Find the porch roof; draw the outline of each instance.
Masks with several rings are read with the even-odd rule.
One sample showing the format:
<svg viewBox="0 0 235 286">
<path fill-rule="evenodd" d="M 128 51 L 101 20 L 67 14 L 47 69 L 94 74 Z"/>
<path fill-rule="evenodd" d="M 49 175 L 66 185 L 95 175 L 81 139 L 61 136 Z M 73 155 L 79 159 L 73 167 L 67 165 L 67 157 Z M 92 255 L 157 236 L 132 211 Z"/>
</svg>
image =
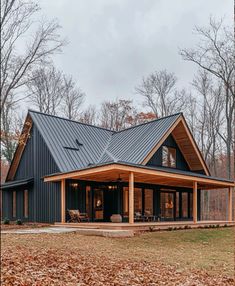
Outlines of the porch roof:
<svg viewBox="0 0 235 286">
<path fill-rule="evenodd" d="M 19 180 L 11 181 L 1 184 L 1 188 L 2 190 L 14 188 L 14 189 L 18 187 L 27 186 L 33 183 L 34 179 L 33 178 L 29 178 L 27 179 L 23 179 Z"/>
<path fill-rule="evenodd" d="M 217 178 L 196 173 L 161 167 L 151 167 L 143 165 L 132 164 L 124 162 L 118 161 L 120 162 L 109 162 L 101 164 L 93 165 L 86 168 L 81 169 L 63 173 L 51 174 L 44 177 L 44 182 L 53 182 L 60 181 L 64 179 L 75 179 L 91 181 L 106 182 L 115 182 L 120 177 L 122 182 L 128 182 L 130 172 L 134 172 L 134 179 L 136 183 L 144 183 L 161 185 L 172 186 L 185 187 L 192 188 L 194 182 L 198 182 L 198 188 L 203 189 L 215 189 L 233 187 L 235 186 L 234 181 L 228 180 L 221 178 Z"/>
</svg>

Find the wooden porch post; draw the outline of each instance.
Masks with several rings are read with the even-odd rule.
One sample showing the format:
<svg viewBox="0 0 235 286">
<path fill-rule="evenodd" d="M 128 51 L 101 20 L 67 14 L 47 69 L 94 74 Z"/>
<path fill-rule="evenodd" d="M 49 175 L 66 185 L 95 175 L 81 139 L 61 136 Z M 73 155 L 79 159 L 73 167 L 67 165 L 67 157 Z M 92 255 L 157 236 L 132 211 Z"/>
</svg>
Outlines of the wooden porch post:
<svg viewBox="0 0 235 286">
<path fill-rule="evenodd" d="M 193 222 L 196 223 L 197 223 L 197 182 L 193 182 Z"/>
<path fill-rule="evenodd" d="M 61 182 L 61 222 L 64 223 L 66 222 L 66 212 L 65 207 L 66 209 L 65 196 L 65 179 L 62 179 Z"/>
<path fill-rule="evenodd" d="M 232 199 L 233 191 L 233 187 L 229 187 L 229 195 L 228 210 L 228 221 L 232 221 L 233 220 L 232 213 Z"/>
<path fill-rule="evenodd" d="M 130 172 L 129 177 L 129 223 L 133 224 L 134 222 L 134 173 L 132 172 Z"/>
</svg>

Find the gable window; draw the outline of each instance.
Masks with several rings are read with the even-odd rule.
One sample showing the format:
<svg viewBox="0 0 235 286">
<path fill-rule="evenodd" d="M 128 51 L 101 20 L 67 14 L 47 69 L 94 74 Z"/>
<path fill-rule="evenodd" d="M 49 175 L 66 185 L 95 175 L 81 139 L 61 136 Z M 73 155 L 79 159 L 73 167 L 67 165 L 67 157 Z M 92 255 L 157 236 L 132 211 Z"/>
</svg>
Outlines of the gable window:
<svg viewBox="0 0 235 286">
<path fill-rule="evenodd" d="M 176 168 L 176 149 L 171 147 L 163 146 L 162 149 L 162 166 L 174 168 Z"/>
<path fill-rule="evenodd" d="M 24 190 L 24 217 L 27 218 L 28 218 L 28 190 Z"/>
<path fill-rule="evenodd" d="M 16 191 L 13 191 L 12 206 L 12 217 L 15 218 L 16 216 Z"/>
</svg>

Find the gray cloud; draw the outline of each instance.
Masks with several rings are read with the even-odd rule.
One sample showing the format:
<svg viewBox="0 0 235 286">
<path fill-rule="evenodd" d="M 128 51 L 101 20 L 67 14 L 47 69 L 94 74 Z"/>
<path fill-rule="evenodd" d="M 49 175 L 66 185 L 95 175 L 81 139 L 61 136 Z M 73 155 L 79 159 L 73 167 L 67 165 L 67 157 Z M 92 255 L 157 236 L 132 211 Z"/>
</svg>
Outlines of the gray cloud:
<svg viewBox="0 0 235 286">
<path fill-rule="evenodd" d="M 58 67 L 66 73 L 73 75 L 87 95 L 86 104 L 98 104 L 104 99 L 120 97 L 133 99 L 139 104 L 142 99 L 135 95 L 134 88 L 140 82 L 142 77 L 147 75 L 152 71 L 166 68 L 168 70 L 176 73 L 180 86 L 188 86 L 195 72 L 195 68 L 192 64 L 183 62 L 178 53 L 179 47 L 191 47 L 198 41 L 192 31 L 195 25 L 206 25 L 211 14 L 218 18 L 225 17 L 225 21 L 229 24 L 233 24 L 233 0 L 118 0 L 40 0 L 42 11 L 48 18 L 57 18 L 62 26 L 62 35 L 68 38 L 69 44 L 64 50 L 63 54 L 56 56 L 55 61 Z"/>
</svg>

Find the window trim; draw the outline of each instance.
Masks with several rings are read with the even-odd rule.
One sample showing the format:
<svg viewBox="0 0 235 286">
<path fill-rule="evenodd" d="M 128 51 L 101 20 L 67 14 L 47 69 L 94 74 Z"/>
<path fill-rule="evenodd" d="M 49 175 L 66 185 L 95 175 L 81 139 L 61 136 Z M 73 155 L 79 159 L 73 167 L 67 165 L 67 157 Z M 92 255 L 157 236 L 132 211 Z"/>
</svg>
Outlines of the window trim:
<svg viewBox="0 0 235 286">
<path fill-rule="evenodd" d="M 28 189 L 25 189 L 24 192 L 24 218 L 28 218 L 29 216 L 29 202 L 28 193 L 29 195 Z"/>
</svg>

